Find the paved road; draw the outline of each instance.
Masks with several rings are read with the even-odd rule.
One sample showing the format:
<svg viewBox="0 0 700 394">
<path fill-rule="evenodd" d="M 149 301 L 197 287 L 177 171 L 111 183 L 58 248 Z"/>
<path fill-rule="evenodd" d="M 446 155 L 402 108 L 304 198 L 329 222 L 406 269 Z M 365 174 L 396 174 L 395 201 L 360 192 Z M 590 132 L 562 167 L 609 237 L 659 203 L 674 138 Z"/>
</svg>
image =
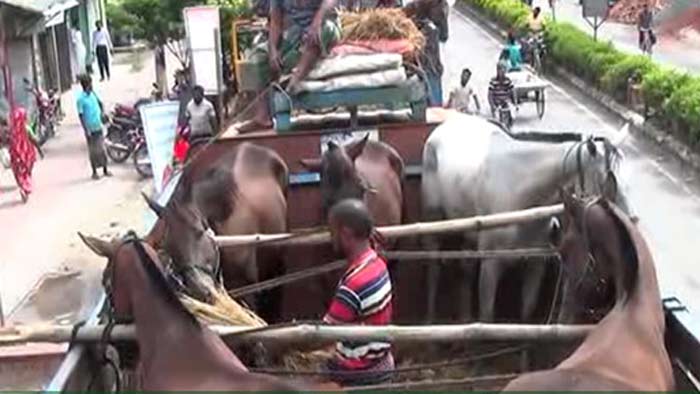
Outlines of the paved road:
<svg viewBox="0 0 700 394">
<path fill-rule="evenodd" d="M 662 289 L 664 296 L 675 295 L 682 299 L 690 309 L 700 310 L 700 271 L 697 266 L 695 246 L 700 232 L 700 185 L 696 174 L 683 166 L 673 158 L 641 137 L 632 136 L 625 141 L 623 148 L 630 176 L 631 200 L 639 212 L 641 226 L 655 256 Z M 495 64 L 501 44 L 483 31 L 472 21 L 453 10 L 450 17 L 450 40 L 441 48 L 445 65 L 444 88 L 447 92 L 458 83 L 461 70 L 465 66 L 471 68 L 474 74 L 474 82 L 482 103 L 486 102 L 487 82 L 495 73 Z M 604 135 L 610 135 L 618 130 L 623 124 L 604 113 L 596 104 L 553 85 L 548 91 L 546 113 L 542 120 L 538 119 L 531 103 L 522 108 L 516 120 L 515 128 L 534 130 L 597 132 Z"/>
<path fill-rule="evenodd" d="M 687 70 L 693 73 L 700 73 L 700 56 L 692 56 L 691 54 L 700 52 L 700 35 L 689 36 L 682 38 L 663 35 L 659 37 L 659 41 L 654 49 L 653 59 L 667 65 Z M 617 48 L 625 52 L 633 54 L 640 54 L 638 47 L 638 34 L 635 26 L 622 24 L 609 21 L 602 25 L 598 32 L 599 39 L 612 41 Z M 582 17 L 582 12 L 577 0 L 557 0 L 556 15 L 558 21 L 567 21 L 592 34 L 592 28 Z M 549 13 L 548 1 L 544 0 L 536 0 L 532 3 Z"/>
</svg>

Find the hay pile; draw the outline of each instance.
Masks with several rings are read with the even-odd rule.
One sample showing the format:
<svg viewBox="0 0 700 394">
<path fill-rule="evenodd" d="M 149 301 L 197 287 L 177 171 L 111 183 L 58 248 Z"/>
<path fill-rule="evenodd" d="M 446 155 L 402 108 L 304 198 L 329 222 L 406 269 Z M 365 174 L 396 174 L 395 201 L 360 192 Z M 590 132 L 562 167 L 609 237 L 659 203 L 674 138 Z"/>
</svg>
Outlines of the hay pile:
<svg viewBox="0 0 700 394">
<path fill-rule="evenodd" d="M 249 326 L 257 328 L 267 326 L 266 322 L 249 309 L 232 299 L 222 286 L 218 288 L 209 290 L 213 297 L 213 303 L 209 304 L 197 300 L 184 294 L 180 295 L 180 299 L 185 307 L 199 319 L 202 323 L 220 325 Z"/>
<path fill-rule="evenodd" d="M 425 38 L 412 20 L 406 16 L 402 10 L 389 8 L 378 8 L 376 9 L 370 9 L 359 13 L 353 12 L 341 12 L 340 18 L 343 34 L 343 41 L 349 42 L 358 41 L 399 40 L 404 39 L 411 43 L 416 52 L 422 49 L 425 44 Z"/>
</svg>

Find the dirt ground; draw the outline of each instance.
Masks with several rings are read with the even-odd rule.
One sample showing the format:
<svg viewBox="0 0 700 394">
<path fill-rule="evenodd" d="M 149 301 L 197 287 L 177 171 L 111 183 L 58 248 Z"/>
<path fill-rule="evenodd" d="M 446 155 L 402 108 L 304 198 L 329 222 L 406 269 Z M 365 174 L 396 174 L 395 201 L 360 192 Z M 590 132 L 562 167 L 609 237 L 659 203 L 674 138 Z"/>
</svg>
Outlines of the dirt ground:
<svg viewBox="0 0 700 394">
<path fill-rule="evenodd" d="M 85 141 L 75 109 L 75 98 L 79 88 L 75 84 L 72 91 L 63 94 L 62 103 L 66 116 L 61 125 L 58 136 L 45 145 L 45 159 L 37 161 L 34 170 L 34 191 L 27 204 L 22 204 L 11 171 L 0 172 L 0 220 L 3 230 L 0 240 L 0 299 L 5 316 L 10 316 L 9 321 L 27 323 L 38 320 L 74 321 L 91 309 L 101 285 L 99 278 L 105 261 L 94 254 L 84 246 L 77 235 L 78 231 L 108 239 L 132 229 L 143 234 L 145 206 L 140 195 L 141 190 L 151 192 L 151 180 L 141 180 L 130 161 L 119 165 L 110 164 L 114 177 L 91 181 Z M 115 55 L 112 64 L 112 79 L 104 82 L 95 81 L 95 90 L 102 99 L 108 111 L 117 103 L 132 103 L 141 97 L 148 96 L 154 76 L 153 57 L 149 51 Z"/>
</svg>

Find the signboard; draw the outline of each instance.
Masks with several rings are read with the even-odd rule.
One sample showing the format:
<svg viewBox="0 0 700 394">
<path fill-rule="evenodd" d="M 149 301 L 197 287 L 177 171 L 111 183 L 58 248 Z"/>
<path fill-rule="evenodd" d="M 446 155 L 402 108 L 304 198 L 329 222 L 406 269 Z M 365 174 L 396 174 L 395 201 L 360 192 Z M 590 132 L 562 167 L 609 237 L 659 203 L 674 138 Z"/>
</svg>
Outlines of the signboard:
<svg viewBox="0 0 700 394">
<path fill-rule="evenodd" d="M 160 194 L 163 192 L 166 170 L 172 171 L 173 152 L 176 135 L 179 110 L 179 102 L 175 101 L 165 101 L 140 106 L 140 112 L 143 122 L 145 137 L 154 177 L 156 193 Z"/>
<path fill-rule="evenodd" d="M 360 130 L 352 132 L 348 131 L 343 131 L 335 133 L 329 134 L 325 134 L 320 137 L 320 148 L 321 154 L 325 153 L 328 148 L 327 144 L 332 141 L 340 145 L 344 145 L 348 143 L 362 138 L 369 133 L 369 140 L 379 141 L 378 129 L 369 129 L 367 130 Z"/>
<path fill-rule="evenodd" d="M 609 6 L 609 0 L 583 0 L 582 9 L 584 19 L 585 18 L 598 18 L 603 19 L 607 18 L 608 14 Z"/>
<path fill-rule="evenodd" d="M 183 10 L 183 16 L 187 36 L 187 40 L 192 61 L 193 80 L 197 85 L 201 85 L 204 89 L 206 94 L 211 95 L 217 95 L 219 92 L 219 73 L 221 69 L 220 63 L 220 58 L 217 52 L 218 42 L 220 42 L 220 25 L 219 8 L 215 6 L 202 6 L 200 7 L 188 7 Z"/>
</svg>

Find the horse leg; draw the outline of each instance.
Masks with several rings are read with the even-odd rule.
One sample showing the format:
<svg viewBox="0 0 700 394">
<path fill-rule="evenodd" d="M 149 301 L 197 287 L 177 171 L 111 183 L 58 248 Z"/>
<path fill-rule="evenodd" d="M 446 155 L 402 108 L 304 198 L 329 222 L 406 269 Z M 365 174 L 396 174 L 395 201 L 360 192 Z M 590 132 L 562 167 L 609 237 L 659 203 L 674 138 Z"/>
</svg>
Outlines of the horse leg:
<svg viewBox="0 0 700 394">
<path fill-rule="evenodd" d="M 546 265 L 541 262 L 536 262 L 530 261 L 523 264 L 524 271 L 523 274 L 522 295 L 521 318 L 522 323 L 527 323 L 532 319 L 539 300 L 542 285 L 546 271 Z"/>
<path fill-rule="evenodd" d="M 495 309 L 497 290 L 500 279 L 503 272 L 502 263 L 495 259 L 484 259 L 481 263 L 479 278 L 479 311 L 480 321 L 485 322 L 493 322 L 495 319 Z"/>
<path fill-rule="evenodd" d="M 502 259 L 483 259 L 481 262 L 479 280 L 479 292 L 480 320 L 486 322 L 493 322 L 495 319 L 495 308 L 498 285 L 502 276 L 507 266 L 510 266 L 506 260 Z M 478 242 L 478 250 L 490 250 L 507 247 L 512 244 L 517 235 L 516 229 L 508 228 L 491 230 L 481 235 Z"/>
<path fill-rule="evenodd" d="M 248 259 L 245 260 L 244 273 L 246 284 L 253 284 L 258 283 L 259 279 L 259 274 L 257 264 L 257 248 L 252 248 Z M 244 298 L 248 305 L 252 310 L 257 312 L 257 304 L 256 295 L 252 294 Z"/>
</svg>

